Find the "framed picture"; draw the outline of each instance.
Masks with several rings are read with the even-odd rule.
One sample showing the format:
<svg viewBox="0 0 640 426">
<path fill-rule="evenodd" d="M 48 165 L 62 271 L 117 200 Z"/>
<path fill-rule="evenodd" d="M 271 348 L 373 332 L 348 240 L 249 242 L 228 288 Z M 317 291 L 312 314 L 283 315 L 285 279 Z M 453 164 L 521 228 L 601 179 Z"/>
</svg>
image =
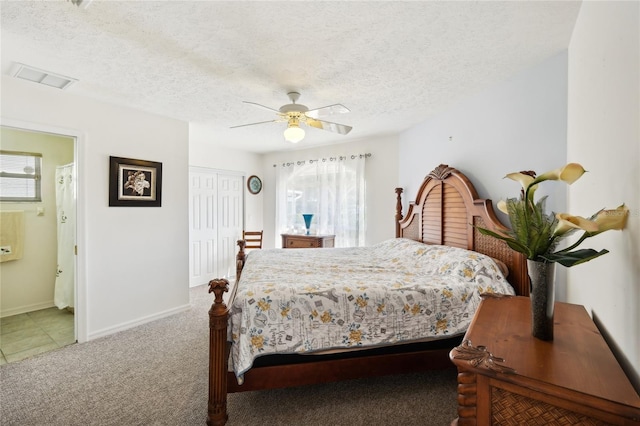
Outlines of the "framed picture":
<svg viewBox="0 0 640 426">
<path fill-rule="evenodd" d="M 110 156 L 109 179 L 109 206 L 155 207 L 161 207 L 162 171 L 162 163 L 149 161 Z"/>
</svg>

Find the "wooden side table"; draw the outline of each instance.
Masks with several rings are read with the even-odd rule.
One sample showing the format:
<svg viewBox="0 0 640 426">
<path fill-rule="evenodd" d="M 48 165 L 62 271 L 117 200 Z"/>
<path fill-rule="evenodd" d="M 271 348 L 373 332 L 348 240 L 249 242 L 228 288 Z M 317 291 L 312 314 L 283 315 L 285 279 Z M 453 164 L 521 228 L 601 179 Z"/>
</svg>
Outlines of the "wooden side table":
<svg viewBox="0 0 640 426">
<path fill-rule="evenodd" d="M 527 297 L 485 297 L 475 315 L 462 344 L 450 351 L 450 358 L 458 369 L 458 418 L 452 424 L 467 425 L 640 425 L 640 398 L 634 389 L 583 306 L 564 303 L 555 303 L 555 319 L 554 340 L 548 343 L 531 336 L 530 301 Z"/>
<path fill-rule="evenodd" d="M 315 235 L 293 234 L 281 234 L 282 238 L 282 248 L 321 248 L 334 247 L 335 239 L 335 235 Z"/>
</svg>

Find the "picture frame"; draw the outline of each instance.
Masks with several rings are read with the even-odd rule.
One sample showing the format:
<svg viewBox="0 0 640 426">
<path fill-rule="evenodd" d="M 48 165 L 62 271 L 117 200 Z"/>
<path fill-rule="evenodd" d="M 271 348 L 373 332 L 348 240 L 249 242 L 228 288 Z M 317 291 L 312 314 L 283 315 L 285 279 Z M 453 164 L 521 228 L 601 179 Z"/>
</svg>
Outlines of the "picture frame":
<svg viewBox="0 0 640 426">
<path fill-rule="evenodd" d="M 162 163 L 158 162 L 110 156 L 109 175 L 109 206 L 114 207 L 161 207 L 162 182 Z"/>
</svg>

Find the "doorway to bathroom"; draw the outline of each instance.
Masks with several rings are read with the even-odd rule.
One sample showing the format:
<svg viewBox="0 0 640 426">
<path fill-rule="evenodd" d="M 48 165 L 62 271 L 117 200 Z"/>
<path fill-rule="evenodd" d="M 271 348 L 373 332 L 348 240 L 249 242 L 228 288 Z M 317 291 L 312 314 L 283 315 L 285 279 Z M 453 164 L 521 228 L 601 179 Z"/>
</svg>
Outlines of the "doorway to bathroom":
<svg viewBox="0 0 640 426">
<path fill-rule="evenodd" d="M 76 302 L 77 298 L 76 271 L 76 137 L 5 126 L 0 129 L 2 167 L 0 201 L 0 245 L 3 249 L 0 260 L 0 363 L 12 362 L 77 342 Z"/>
</svg>

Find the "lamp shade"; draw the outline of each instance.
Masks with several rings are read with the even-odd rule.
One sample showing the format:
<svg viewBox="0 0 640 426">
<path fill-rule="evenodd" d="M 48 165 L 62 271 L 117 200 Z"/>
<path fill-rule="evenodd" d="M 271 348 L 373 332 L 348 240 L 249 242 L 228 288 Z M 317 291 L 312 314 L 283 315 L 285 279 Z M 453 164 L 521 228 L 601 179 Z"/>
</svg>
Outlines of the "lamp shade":
<svg viewBox="0 0 640 426">
<path fill-rule="evenodd" d="M 305 135 L 305 131 L 297 125 L 291 123 L 288 128 L 284 132 L 284 136 L 285 140 L 292 143 L 296 143 L 302 140 Z"/>
</svg>

